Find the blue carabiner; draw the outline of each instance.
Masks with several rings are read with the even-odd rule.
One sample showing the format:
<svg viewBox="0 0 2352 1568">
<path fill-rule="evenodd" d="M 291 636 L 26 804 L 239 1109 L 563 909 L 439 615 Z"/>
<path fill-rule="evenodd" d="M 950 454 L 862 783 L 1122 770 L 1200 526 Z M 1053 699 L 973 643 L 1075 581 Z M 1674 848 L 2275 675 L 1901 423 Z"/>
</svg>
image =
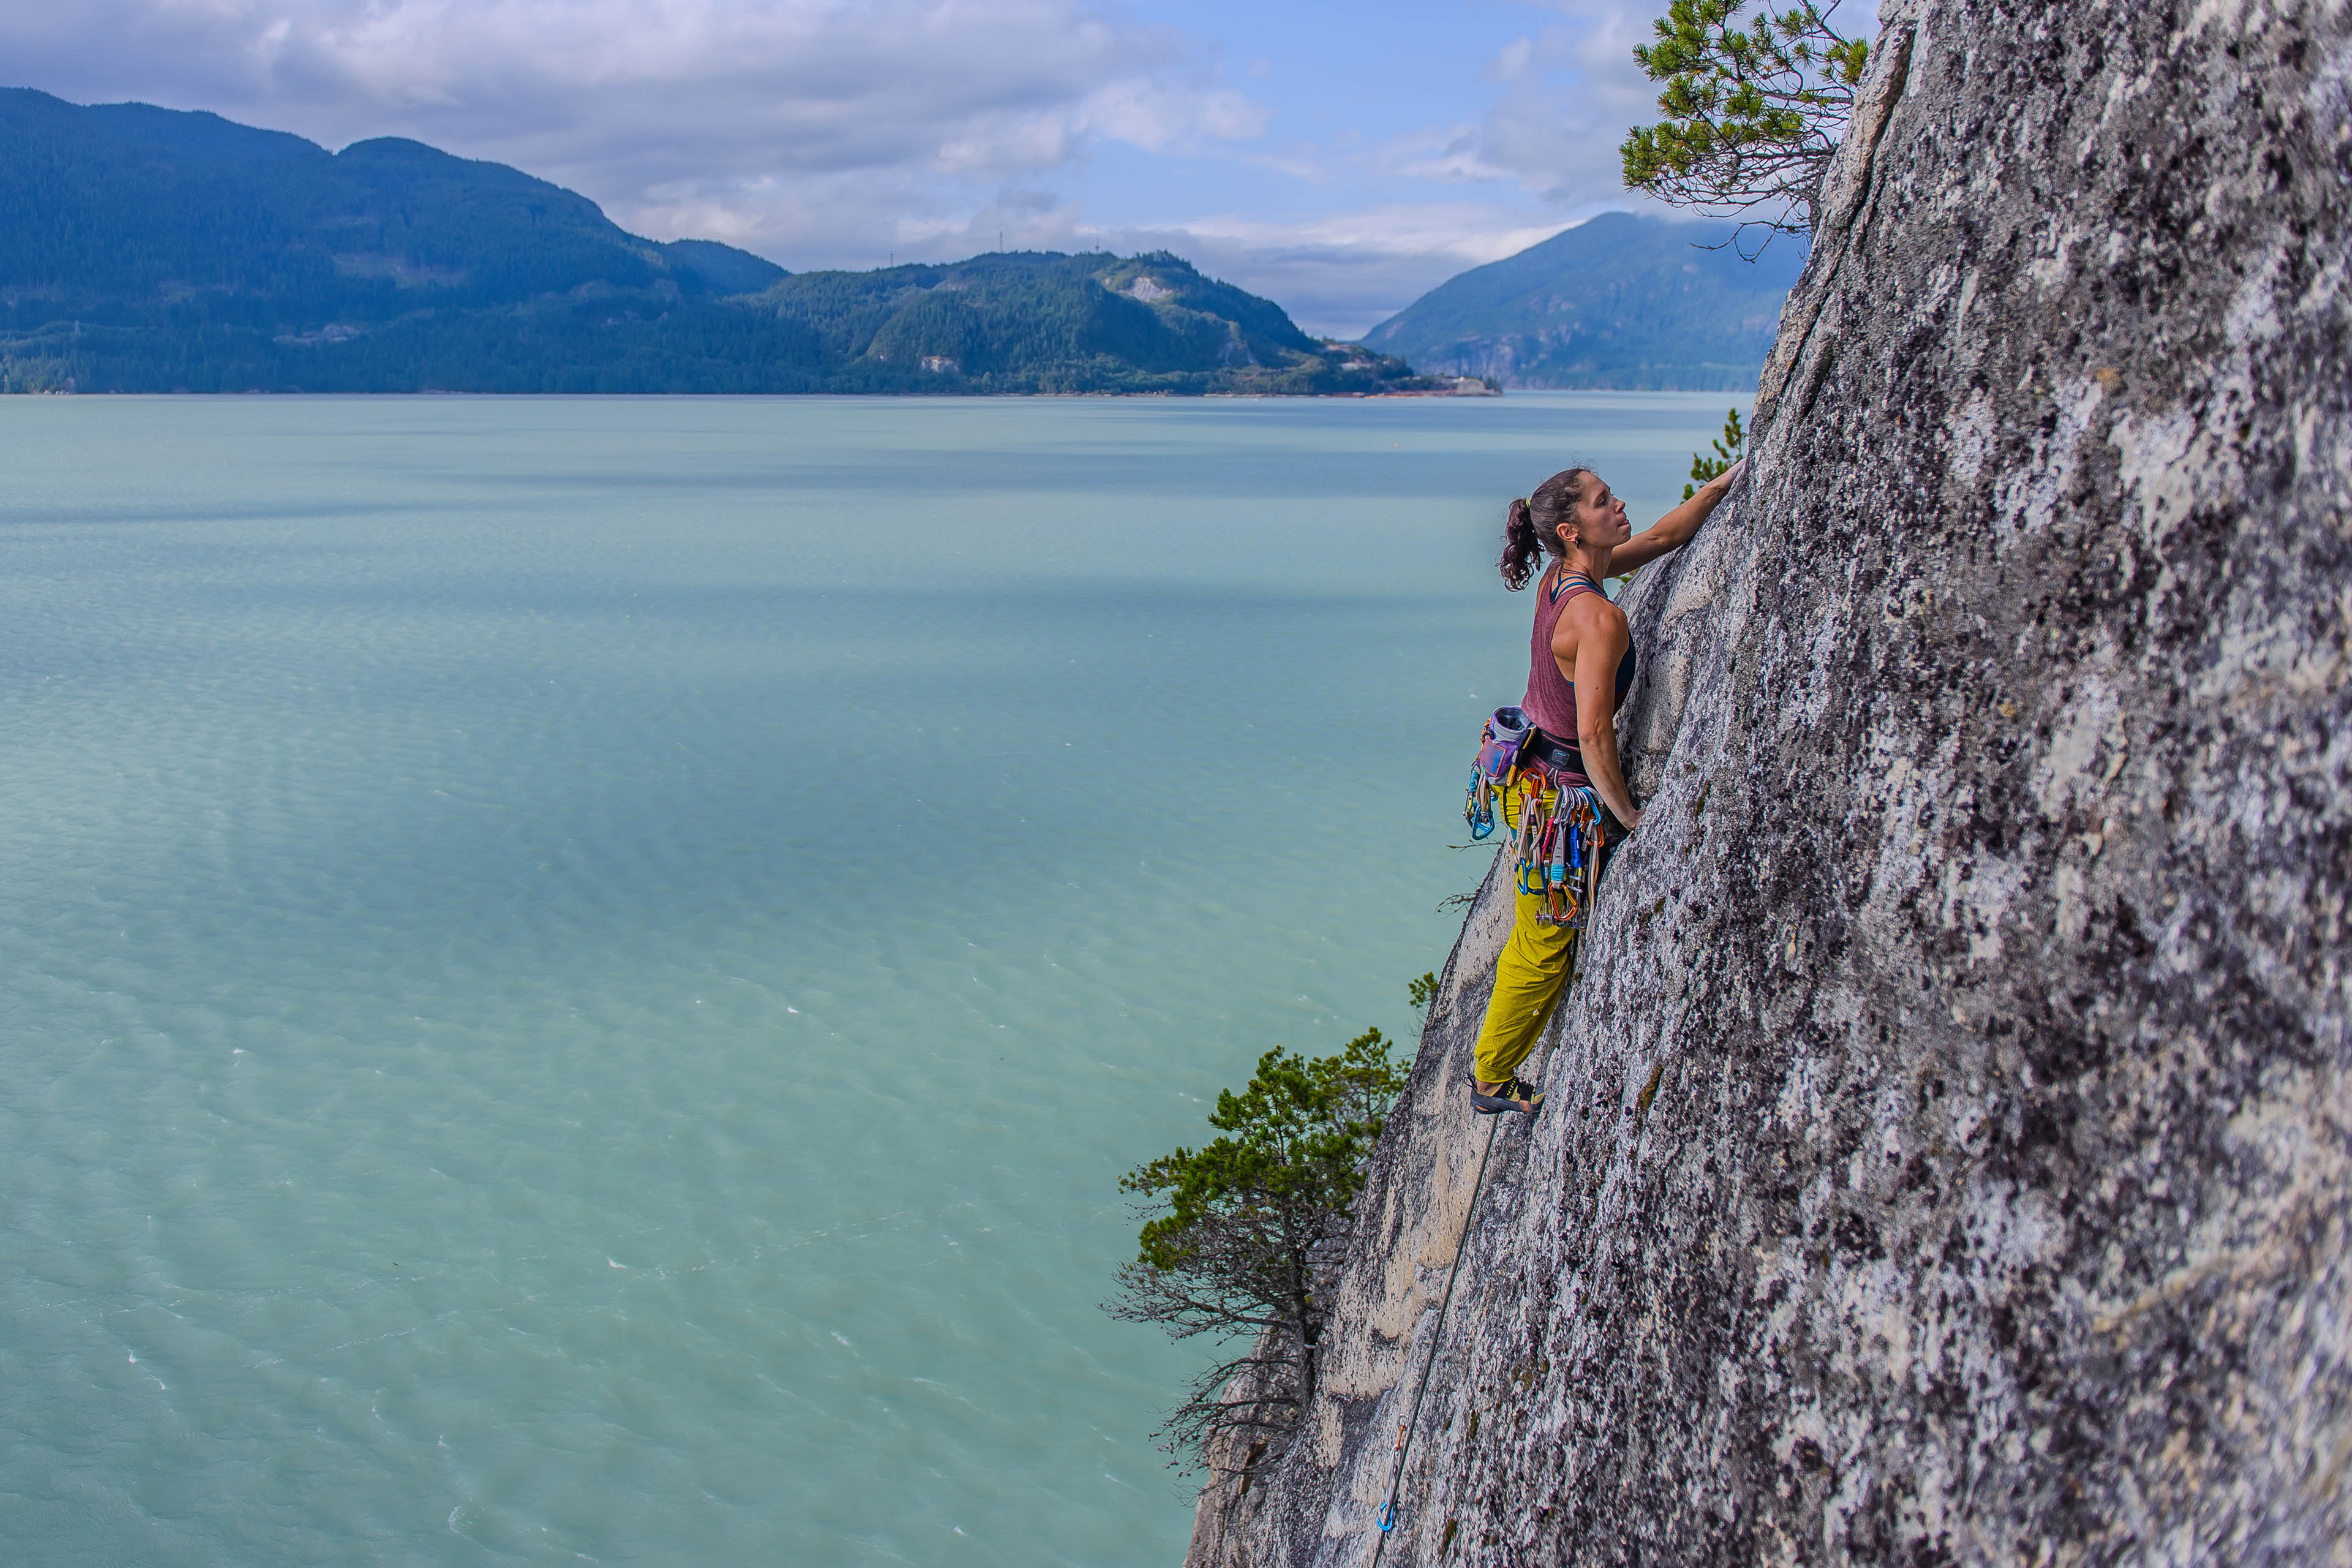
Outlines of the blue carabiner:
<svg viewBox="0 0 2352 1568">
<path fill-rule="evenodd" d="M 1384 1533 L 1391 1531 L 1395 1523 L 1396 1510 L 1396 1501 L 1392 1497 L 1380 1517 L 1380 1529 Z"/>
<path fill-rule="evenodd" d="M 1482 840 L 1492 834 L 1495 828 L 1495 810 L 1489 784 L 1481 772 L 1474 766 L 1469 794 L 1468 818 L 1474 842 Z"/>
</svg>

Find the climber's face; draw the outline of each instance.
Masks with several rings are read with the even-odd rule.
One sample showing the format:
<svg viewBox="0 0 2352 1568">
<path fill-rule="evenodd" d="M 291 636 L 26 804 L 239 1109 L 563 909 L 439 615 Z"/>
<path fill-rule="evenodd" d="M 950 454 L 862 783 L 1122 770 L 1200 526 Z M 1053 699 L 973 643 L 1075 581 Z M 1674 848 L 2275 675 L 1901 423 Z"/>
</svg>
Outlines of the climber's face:
<svg viewBox="0 0 2352 1568">
<path fill-rule="evenodd" d="M 1572 520 L 1560 524 L 1560 534 L 1572 549 L 1579 543 L 1588 546 L 1609 548 L 1627 542 L 1632 532 L 1623 503 L 1599 475 L 1588 473 L 1582 479 L 1581 492 Z"/>
</svg>

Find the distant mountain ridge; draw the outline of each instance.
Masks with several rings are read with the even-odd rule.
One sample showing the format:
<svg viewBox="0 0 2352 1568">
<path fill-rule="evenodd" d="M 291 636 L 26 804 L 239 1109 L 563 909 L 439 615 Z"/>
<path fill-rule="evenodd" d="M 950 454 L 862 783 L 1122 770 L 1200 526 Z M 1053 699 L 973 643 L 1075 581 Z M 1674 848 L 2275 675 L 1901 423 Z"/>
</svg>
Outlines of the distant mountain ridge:
<svg viewBox="0 0 2352 1568">
<path fill-rule="evenodd" d="M 130 104 L 80 107 L 30 89 L 0 89 L 0 297 L 100 308 L 155 293 L 184 299 L 215 291 L 378 320 L 412 307 L 421 288 L 440 306 L 499 303 L 592 282 L 637 289 L 669 282 L 682 293 L 728 293 L 762 287 L 786 274 L 766 259 L 708 240 L 665 245 L 625 233 L 583 196 L 501 165 L 462 159 L 403 138 L 362 141 L 334 153 L 295 135 L 242 126 L 214 115 Z"/>
<path fill-rule="evenodd" d="M 625 232 L 587 198 L 503 165 L 459 158 L 411 141 L 382 138 L 331 153 L 299 137 L 142 104 L 80 107 L 31 89 L 0 89 L 0 390 L 157 391 L 826 392 L 1249 391 L 1317 393 L 1432 388 L 1401 361 L 1307 338 L 1276 304 L 1203 277 L 1179 258 L 1029 253 L 981 257 L 950 266 L 801 274 L 713 240 L 653 241 Z"/>
<path fill-rule="evenodd" d="M 1777 328 L 1780 305 L 1804 263 L 1802 247 L 1783 236 L 1752 263 L 1740 258 L 1728 224 L 1685 224 L 1620 212 L 1603 214 L 1509 258 L 1458 275 L 1365 334 L 1366 346 L 1409 359 L 1426 372 L 1483 376 L 1509 387 L 1752 391 Z"/>
</svg>

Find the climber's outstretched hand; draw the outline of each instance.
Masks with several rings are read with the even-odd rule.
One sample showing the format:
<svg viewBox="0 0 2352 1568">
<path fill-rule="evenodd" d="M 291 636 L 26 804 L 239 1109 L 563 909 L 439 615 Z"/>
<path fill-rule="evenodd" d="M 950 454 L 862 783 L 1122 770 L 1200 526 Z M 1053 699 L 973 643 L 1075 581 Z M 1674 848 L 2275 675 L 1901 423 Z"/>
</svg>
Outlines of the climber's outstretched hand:
<svg viewBox="0 0 2352 1568">
<path fill-rule="evenodd" d="M 1744 456 L 1718 477 L 1697 489 L 1694 494 L 1648 529 L 1632 536 L 1627 542 L 1615 547 L 1608 570 L 1612 574 L 1630 573 L 1687 542 L 1709 513 L 1722 501 L 1731 484 L 1744 470 Z"/>
</svg>

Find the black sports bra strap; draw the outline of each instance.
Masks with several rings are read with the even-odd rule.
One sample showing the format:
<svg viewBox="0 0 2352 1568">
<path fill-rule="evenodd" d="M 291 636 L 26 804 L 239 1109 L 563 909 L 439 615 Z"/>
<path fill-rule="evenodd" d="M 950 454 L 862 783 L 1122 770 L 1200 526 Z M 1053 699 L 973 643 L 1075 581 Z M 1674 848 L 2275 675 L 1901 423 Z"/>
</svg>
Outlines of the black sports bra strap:
<svg viewBox="0 0 2352 1568">
<path fill-rule="evenodd" d="M 1589 575 L 1581 573 L 1571 574 L 1560 570 L 1555 574 L 1554 583 L 1549 594 L 1550 602 L 1556 604 L 1568 594 L 1571 585 L 1581 585 L 1586 591 L 1598 594 L 1604 592 Z"/>
</svg>

